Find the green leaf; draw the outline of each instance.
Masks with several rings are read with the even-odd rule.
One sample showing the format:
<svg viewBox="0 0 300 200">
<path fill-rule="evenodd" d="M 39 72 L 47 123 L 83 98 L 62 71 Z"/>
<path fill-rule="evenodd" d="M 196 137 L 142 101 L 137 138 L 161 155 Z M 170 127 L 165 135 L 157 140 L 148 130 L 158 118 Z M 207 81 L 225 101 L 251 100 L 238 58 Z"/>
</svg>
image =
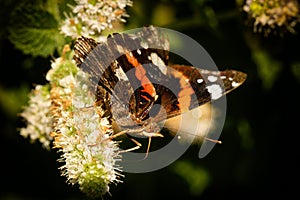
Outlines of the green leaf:
<svg viewBox="0 0 300 200">
<path fill-rule="evenodd" d="M 44 11 L 45 10 L 52 14 L 55 19 L 59 21 L 60 19 L 60 12 L 58 2 L 60 0 L 49 0 L 45 1 L 45 7 Z"/>
<path fill-rule="evenodd" d="M 60 17 L 61 19 L 65 19 L 65 14 L 67 13 L 71 13 L 73 9 L 72 6 L 74 6 L 78 4 L 74 1 L 76 0 L 55 0 L 59 3 L 57 3 L 59 11 Z M 52 0 L 47 0 L 50 1 L 54 1 Z"/>
<path fill-rule="evenodd" d="M 47 11 L 43 10 L 39 5 L 35 4 L 22 4 L 16 8 L 11 17 L 11 25 L 9 29 L 9 39 L 17 48 L 21 50 L 26 54 L 30 54 L 33 56 L 41 56 L 46 57 L 53 54 L 56 49 L 61 48 L 64 44 L 64 38 L 59 32 L 58 22 L 56 20 L 54 16 Z"/>
<path fill-rule="evenodd" d="M 44 5 L 45 9 L 43 10 L 46 10 L 54 16 L 54 18 L 58 21 L 62 21 L 60 20 L 65 19 L 65 14 L 68 13 L 72 12 L 72 8 L 71 5 L 77 5 L 77 3 L 72 0 L 46 0 L 48 1 L 44 1 Z"/>
</svg>

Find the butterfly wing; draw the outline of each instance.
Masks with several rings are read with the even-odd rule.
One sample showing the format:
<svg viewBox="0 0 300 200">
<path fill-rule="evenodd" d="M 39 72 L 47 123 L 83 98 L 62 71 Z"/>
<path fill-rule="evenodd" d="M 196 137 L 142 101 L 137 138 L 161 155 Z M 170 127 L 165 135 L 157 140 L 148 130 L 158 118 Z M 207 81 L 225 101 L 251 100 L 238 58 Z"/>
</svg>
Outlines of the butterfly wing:
<svg viewBox="0 0 300 200">
<path fill-rule="evenodd" d="M 159 73 L 150 73 L 156 75 L 160 73 L 156 66 L 152 65 L 152 58 L 157 60 L 162 63 L 167 63 L 169 45 L 168 40 L 153 27 L 148 27 L 136 34 L 114 34 L 108 37 L 107 42 L 98 43 L 92 39 L 81 36 L 76 42 L 74 48 L 75 53 L 74 58 L 77 65 L 84 71 L 88 73 L 90 77 L 92 90 L 96 91 L 96 100 L 101 104 L 105 104 L 107 110 L 112 110 L 116 118 L 121 120 L 125 116 L 131 115 L 137 121 L 142 121 L 147 115 L 147 113 L 157 98 L 156 89 L 152 83 L 149 77 L 149 71 L 143 67 L 151 64 L 150 71 L 157 70 Z"/>
<path fill-rule="evenodd" d="M 150 120 L 157 122 L 163 119 L 179 115 L 183 112 L 190 110 L 213 100 L 217 99 L 236 88 L 244 82 L 246 78 L 246 74 L 235 70 L 217 71 L 212 71 L 204 70 L 189 66 L 177 65 L 167 66 L 168 60 L 169 42 L 158 30 L 153 27 L 147 27 L 137 34 L 115 34 L 108 37 L 107 42 L 102 43 L 98 43 L 91 39 L 80 36 L 75 45 L 75 54 L 74 58 L 78 66 L 90 75 L 92 86 L 96 92 L 97 101 L 104 104 L 106 109 L 116 120 L 121 126 L 129 126 L 144 122 L 149 119 L 149 114 L 154 104 L 161 104 L 168 116 L 157 115 Z"/>
<path fill-rule="evenodd" d="M 158 35 L 155 29 L 146 29 L 139 33 L 139 37 L 134 37 L 133 35 L 125 34 L 116 34 L 112 36 L 108 43 L 111 48 L 115 51 L 120 51 L 122 48 L 122 52 L 117 59 L 117 61 L 121 67 L 127 78 L 134 92 L 130 99 L 126 99 L 129 104 L 129 109 L 134 118 L 138 121 L 142 121 L 146 116 L 147 111 L 151 106 L 155 100 L 156 96 L 156 90 L 148 75 L 148 71 L 145 66 L 151 65 L 151 61 L 149 58 L 154 50 L 164 61 L 162 62 L 167 62 L 165 53 L 168 51 L 153 49 L 152 47 L 158 39 Z M 162 45 L 162 42 L 157 43 Z M 119 52 L 114 52 L 117 54 Z M 155 68 L 153 66 L 151 69 Z"/>
<path fill-rule="evenodd" d="M 234 70 L 217 71 L 213 71 L 205 70 L 190 66 L 178 65 L 173 65 L 168 67 L 167 77 L 162 84 L 166 86 L 156 90 L 160 97 L 159 102 L 165 110 L 168 116 L 156 116 L 151 120 L 158 121 L 168 118 L 174 117 L 181 114 L 186 111 L 191 110 L 200 106 L 206 103 L 216 100 L 235 89 L 243 83 L 246 79 L 247 75 L 242 72 Z"/>
<path fill-rule="evenodd" d="M 173 65 L 172 68 L 176 70 L 176 72 L 171 73 L 171 76 L 176 76 L 181 77 L 181 83 L 188 82 L 194 92 L 192 95 L 195 95 L 197 99 L 194 106 L 193 103 L 187 102 L 191 105 L 189 107 L 185 106 L 183 109 L 189 110 L 204 104 L 213 100 L 215 100 L 237 88 L 239 86 L 246 80 L 247 75 L 242 72 L 234 70 L 216 71 L 205 70 L 190 66 L 178 65 Z M 187 92 L 187 87 L 180 83 L 181 91 L 178 95 L 179 101 L 185 102 L 184 101 L 179 99 L 188 95 L 184 95 L 192 92 Z"/>
</svg>

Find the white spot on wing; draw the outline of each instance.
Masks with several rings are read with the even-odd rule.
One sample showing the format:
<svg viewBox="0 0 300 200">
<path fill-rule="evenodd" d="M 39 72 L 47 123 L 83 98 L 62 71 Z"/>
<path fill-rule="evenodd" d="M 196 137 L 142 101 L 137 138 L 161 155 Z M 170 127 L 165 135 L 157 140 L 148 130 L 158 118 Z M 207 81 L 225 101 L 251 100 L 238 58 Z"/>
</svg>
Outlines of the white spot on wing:
<svg viewBox="0 0 300 200">
<path fill-rule="evenodd" d="M 139 49 L 137 49 L 137 52 L 140 56 L 141 54 L 141 50 Z"/>
<path fill-rule="evenodd" d="M 206 87 L 208 91 L 211 95 L 212 100 L 214 100 L 220 98 L 222 95 L 222 90 L 220 85 L 216 84 L 211 84 L 213 85 L 210 85 Z"/>
<path fill-rule="evenodd" d="M 122 69 L 123 68 L 118 67 L 120 68 L 116 68 L 115 73 L 116 71 L 116 76 L 117 76 L 119 80 L 128 81 L 128 78 Z"/>
<path fill-rule="evenodd" d="M 197 83 L 202 83 L 203 81 L 203 79 L 197 79 Z"/>
<path fill-rule="evenodd" d="M 117 44 L 117 48 L 120 54 L 124 54 L 124 48 L 122 46 L 118 45 Z"/>
<path fill-rule="evenodd" d="M 165 76 L 167 73 L 167 67 L 165 65 L 164 61 L 155 53 L 151 53 L 151 59 L 154 65 L 156 65 Z"/>
<path fill-rule="evenodd" d="M 226 76 L 222 76 L 219 78 L 223 79 L 226 79 Z"/>
<path fill-rule="evenodd" d="M 233 81 L 232 83 L 232 87 L 236 87 L 240 85 L 240 83 Z"/>
<path fill-rule="evenodd" d="M 149 47 L 147 42 L 141 42 L 141 46 L 145 49 L 149 49 L 147 48 Z"/>
<path fill-rule="evenodd" d="M 217 77 L 215 76 L 210 75 L 209 77 L 208 75 L 208 79 L 210 82 L 214 82 L 217 81 Z"/>
</svg>

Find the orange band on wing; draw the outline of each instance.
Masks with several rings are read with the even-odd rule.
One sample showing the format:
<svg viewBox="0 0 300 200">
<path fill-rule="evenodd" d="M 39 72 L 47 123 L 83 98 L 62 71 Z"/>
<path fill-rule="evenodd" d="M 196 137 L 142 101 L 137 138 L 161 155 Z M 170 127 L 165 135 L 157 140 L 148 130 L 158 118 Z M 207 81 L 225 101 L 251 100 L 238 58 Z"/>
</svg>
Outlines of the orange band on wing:
<svg viewBox="0 0 300 200">
<path fill-rule="evenodd" d="M 147 93 L 153 97 L 154 97 L 156 96 L 156 92 L 154 87 L 153 85 L 147 77 L 146 75 L 146 71 L 138 61 L 137 59 L 132 56 L 127 52 L 125 55 L 130 64 L 132 64 L 136 69 L 135 75 L 137 79 L 141 81 L 141 85 L 143 86 L 144 90 L 140 90 Z M 143 98 L 147 99 L 145 100 L 150 100 L 149 98 L 144 95 Z"/>
<path fill-rule="evenodd" d="M 188 78 L 185 76 L 180 72 L 176 71 L 172 71 L 172 73 L 176 79 L 177 78 L 181 80 L 179 82 L 181 90 L 180 91 L 178 94 L 178 102 L 177 106 L 179 107 L 181 111 L 185 111 L 189 110 L 189 107 L 191 103 L 192 98 L 191 97 L 192 94 L 194 94 L 194 91 L 189 82 Z"/>
</svg>

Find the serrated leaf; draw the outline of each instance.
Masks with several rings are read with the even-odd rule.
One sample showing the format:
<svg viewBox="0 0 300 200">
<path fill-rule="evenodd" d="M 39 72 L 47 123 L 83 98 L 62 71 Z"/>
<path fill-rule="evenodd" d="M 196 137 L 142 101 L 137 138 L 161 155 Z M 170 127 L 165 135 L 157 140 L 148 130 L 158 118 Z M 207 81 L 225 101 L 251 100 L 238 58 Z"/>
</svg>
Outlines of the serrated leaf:
<svg viewBox="0 0 300 200">
<path fill-rule="evenodd" d="M 56 20 L 53 15 L 46 11 L 41 9 L 38 5 L 27 4 L 27 5 L 21 4 L 12 14 L 11 21 L 11 25 L 9 31 L 9 39 L 17 48 L 21 50 L 26 54 L 30 54 L 34 56 L 41 56 L 46 57 L 54 53 L 57 48 L 61 48 L 64 44 L 64 40 L 63 36 L 59 33 L 58 24 Z"/>
</svg>

